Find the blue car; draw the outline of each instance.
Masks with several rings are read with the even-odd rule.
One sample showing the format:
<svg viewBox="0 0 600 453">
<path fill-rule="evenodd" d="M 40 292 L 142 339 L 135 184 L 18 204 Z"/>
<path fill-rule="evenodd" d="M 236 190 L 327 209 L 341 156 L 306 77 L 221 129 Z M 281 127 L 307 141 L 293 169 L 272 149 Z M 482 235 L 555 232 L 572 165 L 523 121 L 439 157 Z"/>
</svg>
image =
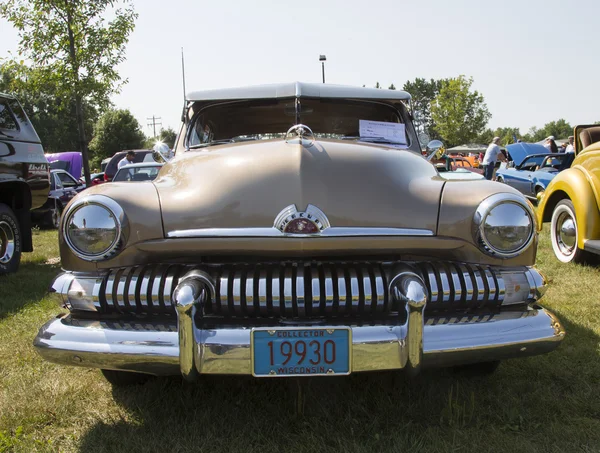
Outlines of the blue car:
<svg viewBox="0 0 600 453">
<path fill-rule="evenodd" d="M 530 199 L 537 200 L 537 196 L 544 191 L 551 180 L 562 170 L 569 168 L 575 156 L 573 153 L 551 153 L 542 145 L 527 143 L 517 143 L 506 146 L 506 148 L 512 160 L 507 168 L 498 169 L 496 173 L 496 178 L 499 182 L 503 182 L 517 189 Z"/>
</svg>

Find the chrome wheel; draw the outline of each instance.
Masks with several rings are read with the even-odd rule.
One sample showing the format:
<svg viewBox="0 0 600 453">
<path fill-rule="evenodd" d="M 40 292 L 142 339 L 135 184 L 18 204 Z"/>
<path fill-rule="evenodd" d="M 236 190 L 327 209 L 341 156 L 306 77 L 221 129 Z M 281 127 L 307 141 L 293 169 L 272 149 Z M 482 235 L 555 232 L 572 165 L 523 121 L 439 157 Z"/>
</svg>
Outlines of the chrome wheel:
<svg viewBox="0 0 600 453">
<path fill-rule="evenodd" d="M 5 221 L 0 221 L 0 263 L 6 264 L 13 258 L 15 251 L 15 238 L 14 233 L 10 225 Z"/>
<path fill-rule="evenodd" d="M 551 227 L 551 240 L 554 253 L 557 258 L 562 262 L 567 263 L 573 261 L 580 261 L 583 257 L 583 250 L 578 248 L 578 232 L 576 216 L 573 204 L 570 200 L 563 200 L 556 205 L 552 216 Z"/>
</svg>

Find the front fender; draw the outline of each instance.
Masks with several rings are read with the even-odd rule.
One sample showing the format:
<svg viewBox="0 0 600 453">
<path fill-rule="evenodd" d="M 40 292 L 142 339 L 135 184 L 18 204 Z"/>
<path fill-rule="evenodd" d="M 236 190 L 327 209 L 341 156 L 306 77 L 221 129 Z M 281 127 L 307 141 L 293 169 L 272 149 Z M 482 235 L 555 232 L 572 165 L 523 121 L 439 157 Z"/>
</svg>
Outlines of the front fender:
<svg viewBox="0 0 600 453">
<path fill-rule="evenodd" d="M 538 205 L 537 212 L 538 228 L 541 229 L 543 221 L 550 221 L 555 207 L 562 199 L 570 199 L 573 203 L 577 219 L 577 226 L 579 234 L 578 243 L 578 248 L 583 248 L 586 240 L 600 237 L 600 215 L 595 194 L 590 181 L 587 176 L 585 171 L 581 167 L 577 166 L 570 169 L 564 170 L 551 181 Z"/>
</svg>

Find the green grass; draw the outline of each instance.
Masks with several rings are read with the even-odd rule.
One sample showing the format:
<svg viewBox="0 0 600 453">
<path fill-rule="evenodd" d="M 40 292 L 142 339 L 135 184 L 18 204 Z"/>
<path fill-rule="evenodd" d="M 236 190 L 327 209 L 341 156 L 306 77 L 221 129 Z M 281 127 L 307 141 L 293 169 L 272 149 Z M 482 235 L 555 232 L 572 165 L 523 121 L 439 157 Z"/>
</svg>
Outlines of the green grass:
<svg viewBox="0 0 600 453">
<path fill-rule="evenodd" d="M 97 370 L 57 366 L 41 360 L 30 345 L 39 327 L 60 310 L 43 295 L 58 267 L 47 259 L 58 256 L 55 231 L 35 233 L 36 253 L 25 255 L 20 273 L 0 280 L 0 451 L 169 452 L 201 451 L 212 452 L 350 451 L 473 452 L 501 451 L 518 452 L 600 452 L 600 294 L 600 268 L 560 264 L 552 255 L 546 226 L 541 238 L 538 266 L 552 281 L 542 304 L 554 311 L 566 325 L 567 336 L 560 349 L 548 355 L 504 362 L 495 374 L 486 378 L 468 378 L 445 370 L 427 371 L 412 381 L 396 373 L 354 375 L 347 378 L 325 378 L 302 381 L 302 398 L 298 403 L 298 381 L 223 377 L 203 379 L 198 385 L 185 384 L 179 379 L 157 379 L 129 390 L 112 389 Z"/>
</svg>

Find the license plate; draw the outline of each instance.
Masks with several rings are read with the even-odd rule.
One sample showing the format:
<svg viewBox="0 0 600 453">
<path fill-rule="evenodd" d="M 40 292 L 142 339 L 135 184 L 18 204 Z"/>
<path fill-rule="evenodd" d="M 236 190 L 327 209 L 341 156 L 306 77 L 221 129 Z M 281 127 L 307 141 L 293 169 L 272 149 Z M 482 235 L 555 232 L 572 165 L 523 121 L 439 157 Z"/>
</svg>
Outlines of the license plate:
<svg viewBox="0 0 600 453">
<path fill-rule="evenodd" d="M 251 335 L 251 347 L 253 375 L 257 377 L 275 377 L 317 375 L 346 375 L 350 373 L 350 366 L 351 328 L 282 328 L 266 329 L 253 329 Z"/>
</svg>

